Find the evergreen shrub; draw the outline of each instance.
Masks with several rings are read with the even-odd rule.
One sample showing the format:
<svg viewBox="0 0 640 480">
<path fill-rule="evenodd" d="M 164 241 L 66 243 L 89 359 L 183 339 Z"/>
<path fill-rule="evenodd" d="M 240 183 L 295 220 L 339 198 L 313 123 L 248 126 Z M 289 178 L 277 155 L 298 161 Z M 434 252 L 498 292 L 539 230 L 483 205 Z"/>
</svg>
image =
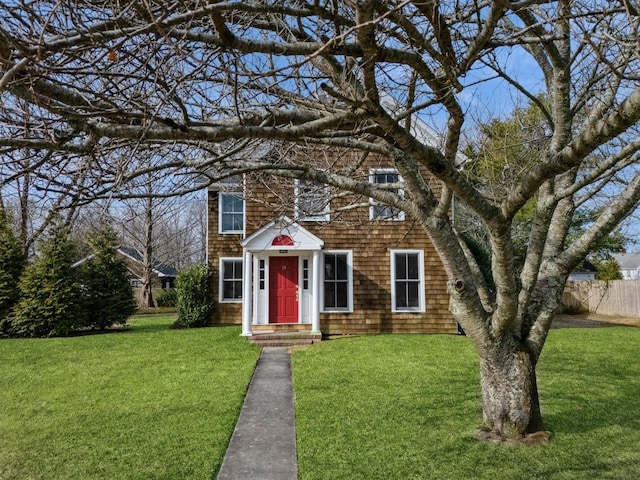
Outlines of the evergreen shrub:
<svg viewBox="0 0 640 480">
<path fill-rule="evenodd" d="M 176 307 L 177 303 L 177 292 L 175 288 L 166 290 L 156 298 L 156 302 L 157 306 L 162 308 L 169 307 Z"/>
<path fill-rule="evenodd" d="M 123 260 L 117 256 L 117 235 L 111 228 L 105 225 L 88 240 L 93 250 L 93 256 L 80 267 L 82 283 L 82 295 L 86 321 L 83 327 L 99 330 L 118 325 L 124 325 L 135 312 L 136 306 L 132 288 L 129 283 L 127 266 Z"/>
<path fill-rule="evenodd" d="M 10 217 L 7 214 L 4 209 L 0 208 L 0 334 L 5 333 L 10 329 L 10 320 L 9 316 L 20 295 L 18 286 L 20 277 L 26 265 L 26 256 L 20 240 L 13 230 Z"/>
<path fill-rule="evenodd" d="M 30 337 L 64 336 L 84 325 L 82 298 L 77 272 L 72 266 L 76 253 L 74 244 L 70 240 L 68 228 L 60 225 L 55 225 L 40 246 L 40 254 L 35 261 L 27 266 L 19 282 L 20 299 L 15 306 L 10 321 L 9 334 L 13 336 Z"/>
<path fill-rule="evenodd" d="M 211 274 L 207 267 L 203 265 L 195 265 L 180 272 L 176 280 L 177 306 L 178 317 L 174 324 L 174 328 L 187 328 L 202 327 L 206 326 L 214 305 L 210 288 L 210 282 Z"/>
</svg>

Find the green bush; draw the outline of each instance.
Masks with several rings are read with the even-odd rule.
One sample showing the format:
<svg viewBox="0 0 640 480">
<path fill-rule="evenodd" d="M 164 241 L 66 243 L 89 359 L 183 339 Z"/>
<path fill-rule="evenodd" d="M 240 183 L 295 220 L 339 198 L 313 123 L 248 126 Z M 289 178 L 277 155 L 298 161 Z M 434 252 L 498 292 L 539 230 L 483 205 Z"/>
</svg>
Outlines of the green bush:
<svg viewBox="0 0 640 480">
<path fill-rule="evenodd" d="M 11 225 L 10 218 L 2 208 L 0 208 L 0 334 L 10 328 L 10 321 L 7 317 L 19 299 L 19 290 L 18 285 L 20 277 L 26 265 L 26 258 L 23 248 L 19 239 L 15 234 Z"/>
<path fill-rule="evenodd" d="M 598 280 L 606 281 L 613 280 L 622 280 L 623 278 L 620 268 L 619 264 L 613 257 L 609 257 L 604 259 L 595 259 L 593 263 L 597 269 L 597 272 L 594 279 Z"/>
<path fill-rule="evenodd" d="M 20 298 L 11 315 L 8 331 L 10 336 L 31 337 L 64 336 L 81 327 L 84 323 L 81 292 L 76 270 L 72 266 L 75 256 L 75 246 L 70 240 L 68 228 L 56 224 L 40 246 L 40 256 L 31 264 L 27 266 L 19 282 Z"/>
<path fill-rule="evenodd" d="M 184 328 L 203 327 L 207 325 L 209 317 L 213 308 L 213 301 L 210 286 L 210 281 L 211 275 L 206 266 L 200 265 L 195 265 L 180 272 L 176 280 L 177 306 L 178 317 L 174 324 L 174 328 Z"/>
<path fill-rule="evenodd" d="M 174 289 L 166 290 L 156 298 L 156 303 L 158 307 L 175 307 L 177 304 L 177 291 Z"/>
<path fill-rule="evenodd" d="M 89 239 L 94 255 L 80 267 L 82 286 L 83 305 L 86 319 L 84 327 L 99 330 L 116 325 L 124 325 L 137 308 L 129 281 L 127 267 L 123 260 L 117 257 L 117 235 L 109 226 L 104 226 Z"/>
</svg>

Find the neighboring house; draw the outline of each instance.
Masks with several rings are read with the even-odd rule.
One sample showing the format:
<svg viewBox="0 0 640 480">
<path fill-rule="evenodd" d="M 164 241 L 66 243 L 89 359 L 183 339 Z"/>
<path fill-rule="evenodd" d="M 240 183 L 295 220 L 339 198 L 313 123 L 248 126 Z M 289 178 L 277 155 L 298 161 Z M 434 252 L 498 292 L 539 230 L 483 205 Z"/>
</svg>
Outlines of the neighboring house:
<svg viewBox="0 0 640 480">
<path fill-rule="evenodd" d="M 635 280 L 640 279 L 640 253 L 616 253 L 612 254 L 613 258 L 617 261 L 620 267 L 620 270 L 624 280 Z"/>
<path fill-rule="evenodd" d="M 132 287 L 142 287 L 143 254 L 136 249 L 129 247 L 119 247 L 116 253 L 123 258 L 127 266 L 129 275 L 129 281 Z M 152 288 L 158 288 L 167 289 L 175 287 L 175 280 L 178 273 L 176 269 L 163 263 L 158 260 L 154 259 L 152 263 L 152 273 L 151 278 Z M 73 269 L 83 263 L 92 259 L 94 255 L 90 255 L 73 264 Z"/>
<path fill-rule="evenodd" d="M 349 194 L 338 195 L 329 187 L 300 180 L 285 180 L 258 174 L 249 174 L 242 177 L 232 177 L 210 187 L 208 193 L 208 262 L 213 271 L 213 289 L 217 300 L 211 323 L 217 325 L 242 324 L 242 333 L 245 337 L 283 323 L 293 329 L 328 334 L 358 334 L 392 332 L 421 333 L 456 333 L 457 325 L 450 312 L 446 273 L 438 256 L 423 228 L 404 213 L 365 197 Z M 396 170 L 372 156 L 361 162 L 361 170 L 350 173 L 401 192 L 402 179 Z M 346 157 L 361 153 L 325 150 L 304 153 L 299 148 L 288 155 L 306 155 L 309 161 L 350 164 Z"/>
<path fill-rule="evenodd" d="M 118 248 L 117 252 L 124 257 L 130 274 L 130 282 L 133 287 L 142 287 L 143 256 L 141 252 L 135 248 L 122 246 Z M 176 269 L 154 258 L 151 265 L 152 269 L 151 280 L 152 288 L 158 288 L 167 289 L 175 287 L 175 281 L 178 273 Z"/>
<path fill-rule="evenodd" d="M 597 272 L 597 268 L 589 261 L 585 260 L 582 264 L 571 273 L 568 278 L 568 281 L 591 281 L 595 280 L 595 276 Z"/>
</svg>

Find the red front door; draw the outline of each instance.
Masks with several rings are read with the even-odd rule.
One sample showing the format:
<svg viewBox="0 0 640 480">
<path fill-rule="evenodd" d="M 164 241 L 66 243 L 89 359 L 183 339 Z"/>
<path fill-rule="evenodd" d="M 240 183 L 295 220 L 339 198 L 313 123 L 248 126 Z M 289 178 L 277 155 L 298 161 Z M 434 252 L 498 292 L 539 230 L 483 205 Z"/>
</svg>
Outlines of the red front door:
<svg viewBox="0 0 640 480">
<path fill-rule="evenodd" d="M 269 323 L 298 323 L 298 257 L 271 257 L 269 265 Z"/>
</svg>

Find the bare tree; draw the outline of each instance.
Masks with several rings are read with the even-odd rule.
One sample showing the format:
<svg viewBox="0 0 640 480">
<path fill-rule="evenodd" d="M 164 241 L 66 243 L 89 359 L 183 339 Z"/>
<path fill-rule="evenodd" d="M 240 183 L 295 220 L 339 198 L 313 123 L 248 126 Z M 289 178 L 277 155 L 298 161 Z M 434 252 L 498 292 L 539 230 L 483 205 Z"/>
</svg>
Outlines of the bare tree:
<svg viewBox="0 0 640 480">
<path fill-rule="evenodd" d="M 72 195 L 68 195 L 68 190 L 61 187 L 60 178 L 64 178 L 70 185 L 80 186 L 83 181 L 82 175 L 72 166 L 73 160 L 58 161 L 53 153 L 36 149 L 8 147 L 0 149 L 0 205 L 12 212 L 17 232 L 22 241 L 25 254 L 32 254 L 37 240 L 56 219 L 61 220 L 70 225 L 76 214 L 76 198 Z M 29 123 L 29 105 L 24 102 L 16 101 L 22 106 L 25 126 L 24 135 L 31 135 Z"/>
<path fill-rule="evenodd" d="M 158 187 L 162 181 L 158 173 L 149 168 L 153 163 L 153 155 L 149 154 L 144 156 L 147 161 L 143 161 L 146 172 L 135 180 L 122 186 L 121 194 L 129 198 L 128 209 L 130 217 L 127 222 L 123 222 L 123 238 L 129 246 L 134 248 L 140 253 L 142 269 L 141 276 L 141 286 L 139 306 L 143 308 L 149 308 L 153 306 L 152 278 L 153 273 L 155 249 L 154 234 L 156 222 L 157 203 L 161 200 L 154 199 L 154 192 L 160 193 Z M 124 235 L 125 230 L 128 235 Z"/>
<path fill-rule="evenodd" d="M 157 259 L 179 271 L 193 264 L 204 264 L 206 256 L 206 239 L 207 221 L 206 200 L 201 193 L 180 197 L 172 197 L 171 201 L 167 200 L 166 205 L 162 205 L 156 217 L 155 238 L 156 246 L 155 250 Z"/>
<path fill-rule="evenodd" d="M 154 192 L 161 193 L 161 182 L 150 181 L 144 188 L 144 196 L 139 198 L 129 198 L 115 201 L 111 211 L 112 222 L 120 227 L 122 245 L 139 251 L 143 268 L 140 305 L 144 308 L 153 307 L 152 276 L 157 261 L 179 270 L 196 263 L 204 264 L 206 241 L 206 203 L 202 200 L 198 201 L 192 194 L 188 198 L 172 196 L 174 197 L 156 198 Z"/>
<path fill-rule="evenodd" d="M 183 2 L 110 0 L 45 1 L 2 4 L 0 34 L 0 148 L 27 148 L 50 153 L 55 160 L 80 159 L 88 178 L 96 180 L 95 196 L 145 174 L 148 169 L 132 160 L 141 146 L 161 145 L 166 154 L 154 169 L 203 171 L 208 168 L 262 171 L 285 177 L 306 179 L 384 202 L 411 215 L 427 231 L 443 262 L 449 278 L 452 311 L 475 345 L 480 359 L 484 426 L 481 437 L 493 440 L 544 437 L 534 372 L 569 272 L 592 247 L 637 207 L 640 196 L 637 125 L 640 118 L 638 13 L 632 2 L 526 0 L 481 2 L 287 0 L 230 2 L 198 1 Z M 456 159 L 462 136 L 478 112 L 490 119 L 494 105 L 507 102 L 536 104 L 546 124 L 541 159 L 520 175 L 509 189 L 493 196 L 459 171 Z M 237 153 L 251 147 L 260 152 L 256 142 L 286 142 L 358 150 L 387 158 L 402 173 L 404 196 L 347 174 L 347 170 L 320 168 L 285 158 Z M 489 232 L 495 292 L 489 291 L 459 241 L 449 217 L 452 195 L 469 208 Z M 533 196 L 537 199 L 523 270 L 515 269 L 511 228 L 514 217 Z M 604 206 L 598 219 L 569 245 L 565 240 L 577 206 L 615 190 L 616 196 Z M 417 118 L 437 126 L 445 140 L 437 148 L 414 127 Z M 73 195 L 87 191 L 87 182 L 80 186 L 66 183 Z M 110 162 L 115 151 L 124 153 L 119 162 Z"/>
</svg>

